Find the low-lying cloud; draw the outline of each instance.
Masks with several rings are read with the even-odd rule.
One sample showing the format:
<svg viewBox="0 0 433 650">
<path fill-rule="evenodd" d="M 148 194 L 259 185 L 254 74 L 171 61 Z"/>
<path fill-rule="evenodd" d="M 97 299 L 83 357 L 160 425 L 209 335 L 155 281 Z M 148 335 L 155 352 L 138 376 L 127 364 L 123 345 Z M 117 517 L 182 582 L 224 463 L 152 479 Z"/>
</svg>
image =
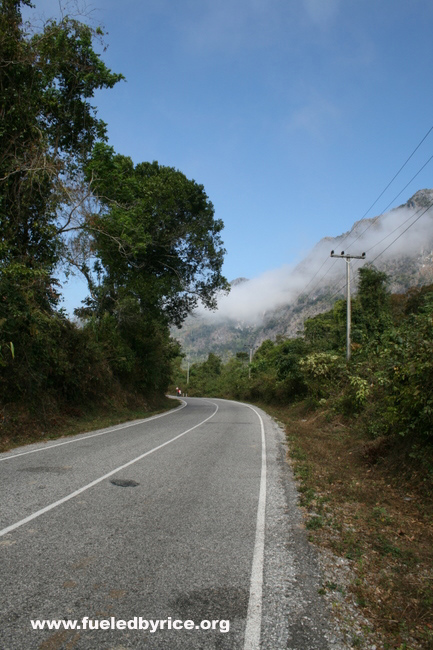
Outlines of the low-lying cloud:
<svg viewBox="0 0 433 650">
<path fill-rule="evenodd" d="M 332 249 L 339 255 L 342 250 L 353 255 L 360 255 L 365 251 L 366 260 L 352 260 L 353 276 L 356 280 L 356 269 L 365 264 L 373 262 L 379 268 L 388 260 L 399 257 L 411 257 L 433 250 L 433 189 L 423 192 L 426 202 L 423 207 L 416 203 L 411 207 L 403 206 L 378 217 L 357 222 L 349 232 L 335 238 L 325 238 L 318 243 L 300 264 L 291 267 L 287 265 L 277 269 L 268 271 L 257 277 L 233 286 L 229 295 L 220 297 L 217 312 L 210 312 L 203 309 L 198 310 L 198 315 L 213 322 L 228 320 L 248 324 L 258 324 L 266 314 L 283 305 L 292 305 L 302 295 L 314 295 L 325 287 L 336 291 L 345 284 L 345 261 L 329 257 Z"/>
<path fill-rule="evenodd" d="M 220 298 L 217 312 L 207 312 L 200 309 L 200 315 L 213 319 L 222 320 L 230 319 L 238 321 L 255 322 L 260 320 L 266 312 L 273 310 L 279 305 L 291 303 L 294 299 L 296 292 L 302 288 L 302 279 L 295 271 L 293 267 L 285 266 L 278 269 L 266 272 L 255 278 L 233 286 L 229 294 Z"/>
</svg>

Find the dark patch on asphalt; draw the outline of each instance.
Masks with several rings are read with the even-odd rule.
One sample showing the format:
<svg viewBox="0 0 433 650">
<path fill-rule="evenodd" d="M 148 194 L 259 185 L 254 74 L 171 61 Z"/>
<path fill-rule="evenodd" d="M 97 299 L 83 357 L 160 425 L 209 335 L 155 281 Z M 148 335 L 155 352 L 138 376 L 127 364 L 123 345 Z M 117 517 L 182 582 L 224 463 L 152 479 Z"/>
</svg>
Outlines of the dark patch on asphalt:
<svg viewBox="0 0 433 650">
<path fill-rule="evenodd" d="M 211 620 L 215 619 L 232 620 L 236 618 L 245 619 L 247 614 L 249 594 L 244 588 L 228 587 L 212 588 L 195 591 L 180 595 L 171 605 L 181 614 L 184 619 L 201 620 Z"/>
<path fill-rule="evenodd" d="M 121 487 L 135 487 L 139 485 L 139 483 L 133 480 L 118 479 L 114 479 L 110 481 L 113 485 Z"/>
</svg>

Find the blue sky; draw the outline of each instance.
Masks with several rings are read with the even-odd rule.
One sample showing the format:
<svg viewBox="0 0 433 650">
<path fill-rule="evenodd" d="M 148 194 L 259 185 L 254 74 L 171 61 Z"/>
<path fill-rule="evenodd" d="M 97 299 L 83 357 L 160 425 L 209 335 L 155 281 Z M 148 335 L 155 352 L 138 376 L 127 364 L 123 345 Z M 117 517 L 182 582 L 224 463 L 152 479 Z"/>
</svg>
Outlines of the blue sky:
<svg viewBox="0 0 433 650">
<path fill-rule="evenodd" d="M 95 0 L 86 6 L 93 20 L 106 27 L 108 49 L 102 57 L 112 70 L 123 73 L 127 79 L 112 90 L 99 93 L 95 99 L 101 118 L 108 123 L 109 142 L 117 152 L 130 156 L 136 163 L 147 160 L 174 167 L 203 184 L 219 218 L 225 222 L 223 237 L 227 253 L 224 271 L 229 280 L 242 276 L 252 278 L 283 265 L 297 263 L 320 238 L 346 232 L 368 209 L 433 124 L 433 43 L 433 2 L 427 0 L 195 0 Z M 369 215 L 378 215 L 433 153 L 433 131 Z M 433 187 L 433 163 L 429 164 L 394 204 L 404 203 L 417 189 Z M 35 0 L 34 15 L 44 12 L 47 17 L 59 15 L 58 0 Z M 77 300 L 69 289 L 68 301 Z"/>
</svg>

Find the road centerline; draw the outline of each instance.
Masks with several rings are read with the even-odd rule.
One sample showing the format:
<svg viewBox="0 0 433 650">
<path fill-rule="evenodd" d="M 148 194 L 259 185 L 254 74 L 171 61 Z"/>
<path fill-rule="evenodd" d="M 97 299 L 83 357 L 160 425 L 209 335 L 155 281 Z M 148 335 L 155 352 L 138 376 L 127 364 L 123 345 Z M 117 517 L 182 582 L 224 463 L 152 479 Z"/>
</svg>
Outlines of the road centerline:
<svg viewBox="0 0 433 650">
<path fill-rule="evenodd" d="M 128 462 L 114 469 L 100 477 L 60 499 L 37 511 L 17 522 L 7 527 L 0 531 L 0 538 L 17 529 L 44 514 L 63 504 L 79 495 L 117 473 L 130 466 L 149 455 L 159 450 L 184 436 L 188 433 L 201 426 L 213 417 L 217 412 L 219 407 L 216 403 L 212 405 L 216 407 L 214 412 L 204 420 L 167 441 L 142 454 Z"/>
<path fill-rule="evenodd" d="M 31 450 L 24 452 L 1 458 L 0 457 L 0 462 L 14 459 L 15 458 L 19 458 L 25 455 L 46 451 L 68 444 L 97 437 L 135 426 L 138 426 L 162 417 L 170 415 L 179 411 L 186 407 L 187 403 L 182 400 L 183 404 L 175 409 L 147 418 L 120 425 L 115 425 L 97 433 L 87 435 L 85 434 L 76 434 L 82 437 L 78 438 L 74 435 L 74 439 L 69 440 L 44 447 L 35 450 Z"/>
</svg>

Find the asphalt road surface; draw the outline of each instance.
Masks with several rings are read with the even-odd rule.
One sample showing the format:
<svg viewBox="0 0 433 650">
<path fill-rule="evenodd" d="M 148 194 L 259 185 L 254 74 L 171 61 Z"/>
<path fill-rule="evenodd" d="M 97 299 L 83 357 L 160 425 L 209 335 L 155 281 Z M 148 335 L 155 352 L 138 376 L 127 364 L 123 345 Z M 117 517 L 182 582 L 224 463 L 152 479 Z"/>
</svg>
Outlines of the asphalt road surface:
<svg viewBox="0 0 433 650">
<path fill-rule="evenodd" d="M 42 650 L 154 648 L 168 650 L 223 649 L 318 650 L 341 647 L 329 627 L 324 606 L 318 593 L 320 578 L 314 556 L 301 525 L 296 492 L 285 461 L 286 448 L 282 431 L 268 416 L 255 407 L 225 400 L 185 398 L 181 407 L 160 416 L 70 438 L 20 448 L 0 455 L 0 646 L 1 650 Z"/>
</svg>

